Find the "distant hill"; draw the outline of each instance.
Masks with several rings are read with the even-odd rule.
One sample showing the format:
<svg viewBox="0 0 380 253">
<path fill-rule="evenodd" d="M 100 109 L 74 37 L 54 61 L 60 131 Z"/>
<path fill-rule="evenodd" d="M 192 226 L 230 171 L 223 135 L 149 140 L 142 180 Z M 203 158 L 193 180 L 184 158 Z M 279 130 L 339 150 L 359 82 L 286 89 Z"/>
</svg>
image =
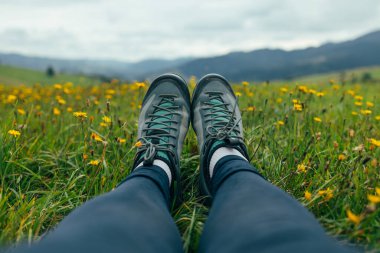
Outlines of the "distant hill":
<svg viewBox="0 0 380 253">
<path fill-rule="evenodd" d="M 354 68 L 380 65 L 380 30 L 363 36 L 354 40 L 341 43 L 330 43 L 314 48 L 308 48 L 300 50 L 287 51 L 275 49 L 263 49 L 245 53 L 243 52 L 237 52 L 217 57 L 198 59 L 188 62 L 172 70 L 177 71 L 186 75 L 194 75 L 198 77 L 211 72 L 221 73 L 231 80 L 237 81 L 248 80 L 254 80 L 261 81 L 277 79 L 292 79 L 300 76 L 345 70 Z"/>
<path fill-rule="evenodd" d="M 339 71 L 361 67 L 380 66 L 380 30 L 365 35 L 356 39 L 340 43 L 327 43 L 322 46 L 290 51 L 275 49 L 264 49 L 247 52 L 235 52 L 222 56 L 202 58 L 183 58 L 172 60 L 150 59 L 135 63 L 109 60 L 67 60 L 24 56 L 16 54 L 0 54 L 0 64 L 27 68 L 44 71 L 51 65 L 58 72 L 92 75 L 109 78 L 118 78 L 126 80 L 135 80 L 150 79 L 159 74 L 170 71 L 179 73 L 187 77 L 194 75 L 200 77 L 211 72 L 220 73 L 233 81 L 252 80 L 259 81 L 285 79 L 292 79 L 302 76 Z"/>
<path fill-rule="evenodd" d="M 160 71 L 177 66 L 193 59 L 191 58 L 181 58 L 172 60 L 158 59 L 149 59 L 134 63 L 111 60 L 71 60 L 52 58 L 39 57 L 25 56 L 17 54 L 12 54 L 0 53 L 0 65 L 5 65 L 30 69 L 35 70 L 44 71 L 51 65 L 56 71 L 63 73 L 80 74 L 100 76 L 111 78 L 118 78 L 131 80 L 140 79 L 144 79 L 147 75 L 149 73 Z"/>
</svg>

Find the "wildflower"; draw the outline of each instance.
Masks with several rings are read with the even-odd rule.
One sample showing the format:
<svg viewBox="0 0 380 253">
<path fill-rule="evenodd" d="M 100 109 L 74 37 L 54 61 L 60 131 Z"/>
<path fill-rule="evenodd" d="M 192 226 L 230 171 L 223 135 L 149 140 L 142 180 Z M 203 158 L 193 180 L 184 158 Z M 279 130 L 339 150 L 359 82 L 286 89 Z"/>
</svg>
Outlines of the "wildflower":
<svg viewBox="0 0 380 253">
<path fill-rule="evenodd" d="M 67 110 L 67 112 L 72 112 L 73 111 L 72 107 L 68 107 Z"/>
<path fill-rule="evenodd" d="M 117 142 L 121 144 L 126 143 L 126 139 L 121 138 L 117 138 Z"/>
<path fill-rule="evenodd" d="M 347 208 L 347 212 L 346 210 L 348 220 L 352 222 L 356 225 L 359 225 L 360 221 L 361 223 L 362 217 L 363 216 L 356 215 L 353 213 L 348 209 Z"/>
<path fill-rule="evenodd" d="M 301 101 L 296 99 L 294 99 L 292 100 L 293 104 L 301 104 Z"/>
<path fill-rule="evenodd" d="M 143 82 L 137 82 L 136 85 L 138 88 L 143 88 L 147 85 Z"/>
<path fill-rule="evenodd" d="M 92 160 L 88 163 L 90 164 L 88 165 L 97 166 L 100 164 L 100 160 Z"/>
<path fill-rule="evenodd" d="M 60 98 L 56 101 L 60 104 L 63 105 L 67 104 L 66 103 L 66 101 L 64 99 Z"/>
<path fill-rule="evenodd" d="M 246 94 L 250 97 L 251 97 L 255 94 L 253 92 L 249 92 Z"/>
<path fill-rule="evenodd" d="M 321 118 L 317 117 L 314 117 L 314 121 L 318 122 L 322 122 Z"/>
<path fill-rule="evenodd" d="M 367 107 L 374 107 L 374 103 L 370 102 L 366 102 Z"/>
<path fill-rule="evenodd" d="M 243 81 L 242 84 L 244 86 L 248 86 L 249 84 L 249 82 L 245 81 Z"/>
<path fill-rule="evenodd" d="M 288 92 L 288 88 L 284 87 L 280 89 L 280 91 L 285 93 Z"/>
<path fill-rule="evenodd" d="M 315 95 L 318 97 L 323 97 L 325 94 L 323 92 L 319 92 Z"/>
<path fill-rule="evenodd" d="M 102 120 L 106 123 L 111 123 L 111 118 L 106 116 L 103 116 Z"/>
<path fill-rule="evenodd" d="M 26 113 L 25 110 L 21 109 L 23 108 L 18 108 L 20 109 L 17 109 L 18 114 L 23 115 L 27 114 Z"/>
<path fill-rule="evenodd" d="M 304 194 L 305 199 L 307 200 L 311 200 L 312 195 L 307 189 Z"/>
<path fill-rule="evenodd" d="M 338 156 L 338 160 L 341 161 L 345 160 L 346 158 L 347 157 L 343 154 L 341 154 Z"/>
<path fill-rule="evenodd" d="M 246 110 L 250 112 L 252 112 L 256 110 L 255 106 L 249 106 L 249 108 L 248 106 Z"/>
<path fill-rule="evenodd" d="M 369 201 L 373 204 L 377 204 L 380 203 L 380 196 L 368 194 L 367 197 Z"/>
<path fill-rule="evenodd" d="M 365 115 L 369 115 L 372 114 L 372 111 L 370 110 L 361 110 L 361 114 Z"/>
<path fill-rule="evenodd" d="M 281 98 L 277 98 L 276 101 L 278 103 L 282 103 L 283 99 Z"/>
<path fill-rule="evenodd" d="M 309 92 L 311 94 L 316 94 L 318 92 L 316 90 L 312 89 L 310 89 Z"/>
<path fill-rule="evenodd" d="M 57 116 L 61 114 L 61 112 L 58 108 L 54 107 L 56 108 L 53 108 L 53 114 Z"/>
<path fill-rule="evenodd" d="M 354 116 L 357 116 L 359 114 L 356 112 L 352 111 L 352 113 L 350 113 Z"/>
<path fill-rule="evenodd" d="M 242 95 L 242 93 L 240 92 L 235 92 L 235 94 L 237 97 L 241 97 Z"/>
<path fill-rule="evenodd" d="M 362 102 L 355 101 L 357 102 L 353 103 L 357 106 L 362 106 Z"/>
<path fill-rule="evenodd" d="M 91 136 L 91 138 L 95 140 L 95 141 L 102 142 L 103 141 L 101 137 L 95 133 L 92 133 Z"/>
<path fill-rule="evenodd" d="M 380 188 L 376 187 L 375 190 L 378 195 L 380 195 Z"/>
<path fill-rule="evenodd" d="M 100 125 L 102 127 L 108 127 L 108 124 L 104 122 L 101 122 Z"/>
<path fill-rule="evenodd" d="M 374 118 L 379 121 L 380 121 L 380 115 L 379 115 Z"/>
<path fill-rule="evenodd" d="M 87 118 L 87 113 L 85 112 L 77 111 L 79 112 L 74 112 L 73 115 L 78 118 Z"/>
<path fill-rule="evenodd" d="M 352 96 L 355 96 L 355 91 L 351 90 L 348 90 L 347 93 L 348 94 Z"/>
<path fill-rule="evenodd" d="M 302 111 L 302 109 L 303 109 L 301 104 L 294 104 L 294 110 L 298 111 Z"/>
<path fill-rule="evenodd" d="M 306 166 L 304 164 L 300 164 L 298 165 L 297 166 L 297 172 L 302 173 L 306 173 Z"/>
<path fill-rule="evenodd" d="M 336 84 L 332 86 L 333 90 L 339 90 L 340 88 L 340 86 Z"/>
<path fill-rule="evenodd" d="M 364 144 L 360 144 L 360 145 L 353 148 L 353 151 L 360 152 L 364 150 Z"/>
<path fill-rule="evenodd" d="M 285 124 L 284 121 L 279 120 L 278 122 L 277 120 L 277 125 L 279 126 L 283 126 Z"/>
<path fill-rule="evenodd" d="M 318 195 L 323 196 L 324 196 L 324 200 L 328 201 L 329 200 L 334 196 L 333 193 L 333 191 L 329 188 L 325 189 L 327 190 L 322 190 L 318 191 Z"/>
<path fill-rule="evenodd" d="M 299 85 L 298 90 L 304 93 L 307 93 L 308 92 L 308 88 L 305 86 L 300 86 Z"/>
<path fill-rule="evenodd" d="M 17 97 L 14 95 L 10 94 L 10 96 L 9 94 L 6 100 L 7 103 L 12 103 L 16 101 Z"/>
<path fill-rule="evenodd" d="M 62 89 L 62 85 L 60 84 L 54 84 L 53 88 L 54 87 L 56 89 Z"/>
<path fill-rule="evenodd" d="M 378 147 L 380 147 L 380 140 L 377 140 L 373 138 L 371 138 L 370 141 L 370 143 Z"/>
<path fill-rule="evenodd" d="M 9 130 L 8 133 L 9 134 L 15 137 L 17 137 L 21 135 L 20 131 L 14 130 Z"/>
<path fill-rule="evenodd" d="M 134 147 L 138 148 L 142 147 L 143 143 L 140 141 L 139 141 L 135 143 L 134 146 Z"/>
<path fill-rule="evenodd" d="M 88 159 L 88 155 L 87 154 L 83 154 L 82 156 L 84 160 L 87 160 Z"/>
<path fill-rule="evenodd" d="M 354 97 L 355 100 L 359 100 L 359 101 L 363 100 L 363 97 L 358 95 Z"/>
</svg>

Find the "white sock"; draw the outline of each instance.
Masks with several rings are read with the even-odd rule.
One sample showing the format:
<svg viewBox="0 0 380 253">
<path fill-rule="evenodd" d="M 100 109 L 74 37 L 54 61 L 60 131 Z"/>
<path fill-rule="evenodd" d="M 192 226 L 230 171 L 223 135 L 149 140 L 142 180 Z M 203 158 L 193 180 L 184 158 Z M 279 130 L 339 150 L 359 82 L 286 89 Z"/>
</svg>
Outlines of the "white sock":
<svg viewBox="0 0 380 253">
<path fill-rule="evenodd" d="M 222 148 L 218 148 L 213 154 L 211 158 L 209 168 L 210 178 L 212 178 L 215 166 L 220 159 L 224 157 L 229 155 L 233 155 L 241 157 L 247 161 L 243 154 L 236 149 L 227 147 L 220 147 Z"/>
<path fill-rule="evenodd" d="M 172 178 L 172 174 L 170 169 L 168 165 L 168 164 L 161 160 L 157 160 L 157 159 L 153 161 L 153 165 L 159 166 L 167 175 L 169 180 L 169 187 L 171 184 Z M 143 166 L 143 162 L 141 162 L 136 168 L 136 169 L 142 166 Z"/>
</svg>

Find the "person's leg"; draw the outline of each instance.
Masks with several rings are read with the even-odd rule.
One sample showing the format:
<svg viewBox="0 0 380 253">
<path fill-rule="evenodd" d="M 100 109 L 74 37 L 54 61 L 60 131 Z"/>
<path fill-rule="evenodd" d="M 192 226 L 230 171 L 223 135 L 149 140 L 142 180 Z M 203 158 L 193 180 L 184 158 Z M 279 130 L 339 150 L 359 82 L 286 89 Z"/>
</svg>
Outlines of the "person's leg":
<svg viewBox="0 0 380 253">
<path fill-rule="evenodd" d="M 150 86 L 144 98 L 141 109 L 137 136 L 139 145 L 135 158 L 131 175 L 118 187 L 113 191 L 88 202 L 76 210 L 61 222 L 58 227 L 37 245 L 30 248 L 30 252 L 134 252 L 182 252 L 181 237 L 170 214 L 168 207 L 169 203 L 180 199 L 180 167 L 179 163 L 183 142 L 189 127 L 190 103 L 190 95 L 185 81 L 179 76 L 172 74 L 165 74 L 155 79 Z"/>
<path fill-rule="evenodd" d="M 169 196 L 169 181 L 165 172 L 157 166 L 150 166 L 137 169 L 120 185 L 112 191 L 87 202 L 67 216 L 54 230 L 50 232 L 39 242 L 29 247 L 16 248 L 14 252 L 68 252 L 72 253 L 97 252 L 182 252 L 182 241 L 178 230 L 170 214 L 168 206 Z"/>
<path fill-rule="evenodd" d="M 199 252 L 319 252 L 348 252 L 348 250 L 341 246 L 327 235 L 313 215 L 304 208 L 300 203 L 283 191 L 264 180 L 248 162 L 240 157 L 234 156 L 226 156 L 217 162 L 211 184 L 212 193 L 214 197 L 208 220 L 207 220 L 201 240 Z"/>
<path fill-rule="evenodd" d="M 244 142 L 241 115 L 235 95 L 228 81 L 220 75 L 210 74 L 201 79 L 194 90 L 192 104 L 192 119 L 193 127 L 197 135 L 200 154 L 200 185 L 201 193 L 214 198 L 208 219 L 205 225 L 200 244 L 200 252 L 323 252 L 343 252 L 347 250 L 339 246 L 327 236 L 315 218 L 293 198 L 261 177 L 248 162 L 249 156 Z"/>
</svg>

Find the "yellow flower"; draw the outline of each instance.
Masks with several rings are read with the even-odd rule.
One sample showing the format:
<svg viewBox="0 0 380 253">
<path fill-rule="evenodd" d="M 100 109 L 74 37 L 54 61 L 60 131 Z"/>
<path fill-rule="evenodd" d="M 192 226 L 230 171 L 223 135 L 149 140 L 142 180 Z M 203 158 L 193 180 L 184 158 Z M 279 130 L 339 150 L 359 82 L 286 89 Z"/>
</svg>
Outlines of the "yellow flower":
<svg viewBox="0 0 380 253">
<path fill-rule="evenodd" d="M 92 133 L 91 136 L 91 138 L 95 140 L 95 141 L 102 142 L 103 141 L 101 137 L 95 133 Z"/>
<path fill-rule="evenodd" d="M 317 117 L 314 117 L 314 121 L 318 122 L 322 122 L 321 118 Z"/>
<path fill-rule="evenodd" d="M 86 112 L 82 112 L 78 111 L 79 112 L 74 112 L 73 115 L 78 118 L 87 118 L 87 113 Z"/>
<path fill-rule="evenodd" d="M 306 190 L 304 194 L 305 199 L 307 200 L 311 200 L 312 194 L 308 191 Z"/>
<path fill-rule="evenodd" d="M 88 163 L 90 164 L 88 165 L 97 166 L 100 164 L 100 160 L 92 160 Z"/>
<path fill-rule="evenodd" d="M 380 121 L 380 115 L 379 115 L 374 118 L 379 121 Z"/>
<path fill-rule="evenodd" d="M 309 93 L 312 94 L 316 94 L 317 92 L 317 91 L 313 89 L 309 89 Z"/>
<path fill-rule="evenodd" d="M 361 110 L 361 114 L 365 115 L 369 115 L 372 114 L 372 111 L 370 110 Z"/>
<path fill-rule="evenodd" d="M 278 103 L 282 103 L 283 99 L 281 98 L 277 98 L 276 101 Z"/>
<path fill-rule="evenodd" d="M 242 93 L 240 92 L 235 92 L 236 97 L 241 97 L 242 95 Z"/>
<path fill-rule="evenodd" d="M 298 165 L 297 166 L 297 172 L 304 173 L 306 173 L 307 169 L 306 171 L 306 166 L 304 164 L 300 164 Z"/>
<path fill-rule="evenodd" d="M 243 81 L 242 84 L 244 86 L 248 86 L 249 84 L 249 82 L 245 81 Z"/>
<path fill-rule="evenodd" d="M 376 187 L 375 190 L 378 195 L 380 195 L 380 188 Z"/>
<path fill-rule="evenodd" d="M 61 112 L 58 108 L 54 107 L 56 108 L 53 108 L 53 114 L 58 116 L 59 114 L 60 116 Z"/>
<path fill-rule="evenodd" d="M 248 106 L 246 110 L 250 112 L 256 111 L 254 110 L 257 109 L 253 106 L 249 106 L 249 108 Z"/>
<path fill-rule="evenodd" d="M 324 196 L 324 200 L 328 201 L 329 200 L 334 196 L 333 193 L 333 191 L 329 188 L 325 189 L 327 190 L 322 190 L 318 191 L 318 195 L 323 196 Z"/>
<path fill-rule="evenodd" d="M 137 82 L 136 85 L 138 88 L 143 88 L 147 85 L 143 82 Z"/>
<path fill-rule="evenodd" d="M 325 94 L 323 92 L 319 92 L 315 95 L 318 97 L 323 97 Z"/>
<path fill-rule="evenodd" d="M 284 125 L 285 124 L 284 121 L 279 120 L 278 122 L 277 120 L 277 125 L 280 126 Z"/>
<path fill-rule="evenodd" d="M 356 100 L 361 100 L 359 101 L 363 100 L 363 97 L 358 95 L 353 98 Z"/>
<path fill-rule="evenodd" d="M 6 103 L 12 103 L 16 101 L 17 97 L 17 96 L 11 94 L 9 95 L 8 96 L 6 100 Z"/>
<path fill-rule="evenodd" d="M 62 85 L 60 84 L 54 84 L 54 88 L 57 89 L 62 89 Z"/>
<path fill-rule="evenodd" d="M 64 99 L 60 98 L 57 100 L 59 104 L 64 105 L 66 104 L 66 101 Z"/>
<path fill-rule="evenodd" d="M 23 115 L 27 114 L 26 113 L 25 110 L 21 109 L 23 108 L 18 108 L 20 109 L 17 109 L 18 114 Z"/>
<path fill-rule="evenodd" d="M 353 213 L 348 209 L 346 213 L 347 213 L 347 218 L 356 225 L 360 225 L 359 224 L 361 221 L 362 220 L 362 216 L 356 215 Z"/>
<path fill-rule="evenodd" d="M 353 103 L 357 106 L 362 106 L 362 102 L 355 101 L 357 102 Z"/>
<path fill-rule="evenodd" d="M 367 107 L 374 107 L 374 103 L 370 102 L 366 102 Z"/>
<path fill-rule="evenodd" d="M 347 93 L 348 94 L 352 96 L 356 95 L 355 94 L 355 91 L 351 90 L 348 90 Z"/>
<path fill-rule="evenodd" d="M 8 133 L 9 134 L 15 137 L 17 137 L 21 135 L 21 133 L 19 131 L 15 130 L 9 130 Z"/>
<path fill-rule="evenodd" d="M 126 143 L 126 139 L 121 138 L 117 138 L 117 142 L 122 143 L 120 144 Z"/>
<path fill-rule="evenodd" d="M 367 197 L 369 201 L 373 204 L 377 204 L 380 203 L 380 196 L 368 194 Z"/>
<path fill-rule="evenodd" d="M 108 124 L 103 122 L 101 122 L 100 125 L 102 127 L 108 127 Z"/>
<path fill-rule="evenodd" d="M 308 92 L 308 88 L 305 86 L 300 86 L 299 85 L 298 90 L 304 93 L 307 93 Z"/>
<path fill-rule="evenodd" d="M 378 147 L 380 147 L 380 140 L 377 140 L 373 138 L 371 138 L 370 141 L 370 143 Z"/>
<path fill-rule="evenodd" d="M 284 87 L 280 89 L 280 91 L 285 93 L 288 92 L 288 88 Z"/>
<path fill-rule="evenodd" d="M 357 116 L 359 114 L 356 112 L 352 111 L 352 113 L 350 113 L 354 116 Z"/>
<path fill-rule="evenodd" d="M 302 105 L 300 104 L 294 104 L 294 110 L 298 111 L 302 111 Z"/>
<path fill-rule="evenodd" d="M 73 111 L 72 107 L 68 107 L 67 110 L 67 112 L 72 112 Z"/>
<path fill-rule="evenodd" d="M 338 156 L 338 160 L 341 161 L 345 160 L 346 158 L 347 157 L 343 154 L 341 154 Z"/>
<path fill-rule="evenodd" d="M 135 143 L 134 146 L 135 147 L 139 148 L 142 147 L 143 143 L 140 141 L 139 141 Z"/>
<path fill-rule="evenodd" d="M 106 123 L 111 123 L 111 118 L 107 117 L 108 116 L 103 116 L 102 120 Z"/>
</svg>

